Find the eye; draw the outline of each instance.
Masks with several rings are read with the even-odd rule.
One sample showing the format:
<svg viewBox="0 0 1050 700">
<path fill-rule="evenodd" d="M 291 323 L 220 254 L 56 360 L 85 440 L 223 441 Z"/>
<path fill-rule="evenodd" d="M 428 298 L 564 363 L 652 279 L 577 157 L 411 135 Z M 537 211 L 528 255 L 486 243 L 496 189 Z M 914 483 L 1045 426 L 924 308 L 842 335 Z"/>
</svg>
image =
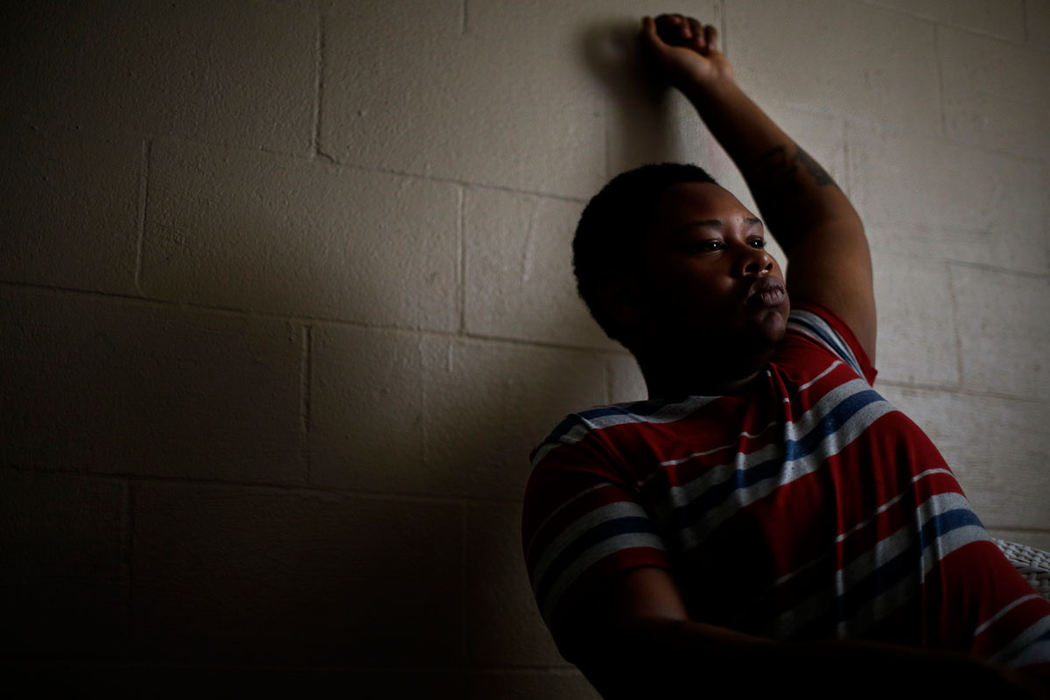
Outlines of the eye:
<svg viewBox="0 0 1050 700">
<path fill-rule="evenodd" d="M 689 242 L 688 247 L 689 252 L 695 253 L 708 252 L 712 252 L 724 249 L 725 245 L 723 241 L 716 239 L 708 239 L 704 240 L 697 240 Z"/>
<path fill-rule="evenodd" d="M 748 241 L 749 245 L 754 248 L 762 249 L 766 247 L 766 241 L 761 238 L 753 238 Z"/>
</svg>

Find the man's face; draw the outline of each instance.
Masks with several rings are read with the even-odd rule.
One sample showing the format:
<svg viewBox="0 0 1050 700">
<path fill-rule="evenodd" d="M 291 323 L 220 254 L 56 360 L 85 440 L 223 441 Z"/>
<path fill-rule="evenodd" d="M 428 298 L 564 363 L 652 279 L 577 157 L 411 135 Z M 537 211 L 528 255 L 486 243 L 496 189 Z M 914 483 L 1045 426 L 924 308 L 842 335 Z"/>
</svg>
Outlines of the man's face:
<svg viewBox="0 0 1050 700">
<path fill-rule="evenodd" d="M 664 347 L 668 351 L 717 350 L 716 355 L 770 350 L 784 335 L 789 304 L 780 267 L 766 251 L 762 222 L 726 190 L 711 183 L 681 183 L 662 193 L 648 236 L 641 295 L 641 340 L 656 350 L 670 342 L 680 347 Z"/>
</svg>

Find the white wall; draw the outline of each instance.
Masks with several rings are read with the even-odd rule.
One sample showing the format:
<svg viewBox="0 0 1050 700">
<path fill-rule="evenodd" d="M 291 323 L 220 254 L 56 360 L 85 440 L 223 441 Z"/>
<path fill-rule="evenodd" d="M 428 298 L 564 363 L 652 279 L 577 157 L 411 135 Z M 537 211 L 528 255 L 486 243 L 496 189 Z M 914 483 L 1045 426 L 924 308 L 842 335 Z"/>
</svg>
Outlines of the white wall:
<svg viewBox="0 0 1050 700">
<path fill-rule="evenodd" d="M 611 175 L 636 164 L 661 159 L 698 160 L 738 192 L 742 182 L 681 100 L 643 87 L 632 57 L 638 16 L 674 8 L 719 24 L 740 82 L 828 168 L 860 208 L 874 245 L 880 317 L 879 386 L 927 429 L 949 457 L 983 520 L 999 534 L 1050 549 L 1050 196 L 1050 3 L 1046 0 L 697 0 L 669 9 L 625 0 L 241 0 L 128 2 L 26 2 L 4 29 L 0 91 L 0 227 L 0 608 L 5 652 L 82 661 L 67 677 L 116 687 L 256 681 L 271 690 L 335 681 L 363 696 L 582 697 L 591 691 L 559 658 L 535 612 L 520 560 L 517 527 L 529 448 L 569 409 L 642 396 L 631 358 L 603 337 L 574 294 L 568 257 L 572 230 L 584 203 Z"/>
</svg>

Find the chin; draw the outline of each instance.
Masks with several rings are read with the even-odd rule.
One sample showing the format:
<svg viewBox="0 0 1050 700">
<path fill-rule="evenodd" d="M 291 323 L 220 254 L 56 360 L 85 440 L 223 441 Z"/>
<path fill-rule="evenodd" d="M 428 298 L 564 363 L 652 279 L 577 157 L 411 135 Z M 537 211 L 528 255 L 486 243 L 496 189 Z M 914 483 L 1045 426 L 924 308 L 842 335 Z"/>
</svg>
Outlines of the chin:
<svg viewBox="0 0 1050 700">
<path fill-rule="evenodd" d="M 758 317 L 753 328 L 753 336 L 756 341 L 772 345 L 779 344 L 786 334 L 788 313 L 786 309 L 777 308 L 767 310 Z"/>
</svg>

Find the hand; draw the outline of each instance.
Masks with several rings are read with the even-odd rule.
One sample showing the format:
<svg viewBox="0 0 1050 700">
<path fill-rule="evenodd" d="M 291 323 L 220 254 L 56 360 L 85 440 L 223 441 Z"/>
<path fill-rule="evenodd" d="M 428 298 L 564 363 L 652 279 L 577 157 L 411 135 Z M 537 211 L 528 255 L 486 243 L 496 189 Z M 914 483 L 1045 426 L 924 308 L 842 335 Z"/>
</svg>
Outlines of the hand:
<svg viewBox="0 0 1050 700">
<path fill-rule="evenodd" d="M 676 14 L 663 14 L 654 18 L 646 16 L 642 21 L 642 41 L 663 71 L 671 84 L 688 94 L 695 88 L 707 87 L 722 81 L 732 81 L 732 68 L 728 60 L 717 48 L 718 31 L 711 25 L 704 25 L 695 19 Z"/>
</svg>

